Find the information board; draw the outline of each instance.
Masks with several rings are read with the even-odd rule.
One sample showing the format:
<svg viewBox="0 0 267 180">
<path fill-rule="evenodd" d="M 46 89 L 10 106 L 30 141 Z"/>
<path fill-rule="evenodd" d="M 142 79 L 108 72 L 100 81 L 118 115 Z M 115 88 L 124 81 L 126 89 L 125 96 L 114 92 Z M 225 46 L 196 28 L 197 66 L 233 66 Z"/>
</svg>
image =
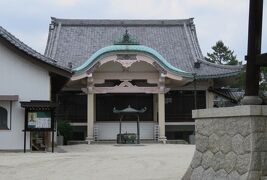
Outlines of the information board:
<svg viewBox="0 0 267 180">
<path fill-rule="evenodd" d="M 52 128 L 51 125 L 51 112 L 35 111 L 37 112 L 28 112 L 27 127 L 29 129 L 44 129 L 42 128 L 47 129 Z"/>
</svg>

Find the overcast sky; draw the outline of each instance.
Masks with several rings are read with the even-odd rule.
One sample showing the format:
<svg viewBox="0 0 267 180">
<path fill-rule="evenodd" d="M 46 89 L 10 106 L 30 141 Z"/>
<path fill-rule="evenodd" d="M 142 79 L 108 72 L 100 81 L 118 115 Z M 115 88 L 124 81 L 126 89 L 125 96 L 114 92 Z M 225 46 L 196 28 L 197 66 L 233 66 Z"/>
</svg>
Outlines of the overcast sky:
<svg viewBox="0 0 267 180">
<path fill-rule="evenodd" d="M 48 32 L 48 27 L 51 20 L 50 17 L 65 18 L 94 19 L 180 19 L 193 17 L 196 25 L 199 41 L 204 55 L 211 50 L 211 46 L 215 44 L 218 40 L 224 41 L 227 46 L 232 49 L 240 60 L 244 59 L 244 55 L 246 54 L 247 42 L 248 12 L 249 0 L 0 0 L 1 7 L 0 16 L 0 25 L 31 47 L 39 52 L 43 53 L 45 48 Z M 262 51 L 267 53 L 267 4 L 265 1 L 264 8 L 263 46 Z"/>
</svg>

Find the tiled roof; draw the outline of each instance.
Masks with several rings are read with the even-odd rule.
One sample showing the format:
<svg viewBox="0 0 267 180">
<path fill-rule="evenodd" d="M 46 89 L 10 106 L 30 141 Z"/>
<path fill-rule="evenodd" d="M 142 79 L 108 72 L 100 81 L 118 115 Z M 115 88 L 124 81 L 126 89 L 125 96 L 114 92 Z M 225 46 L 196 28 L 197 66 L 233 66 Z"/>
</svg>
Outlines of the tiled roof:
<svg viewBox="0 0 267 180">
<path fill-rule="evenodd" d="M 57 64 L 57 61 L 49 57 L 47 57 L 34 50 L 22 42 L 13 35 L 6 30 L 2 27 L 0 25 L 0 37 L 4 39 L 21 51 L 29 55 L 35 59 L 37 60 L 35 61 L 40 61 L 47 64 L 57 68 L 61 70 L 68 72 L 66 73 L 71 73 L 71 70 L 68 68 L 64 66 Z"/>
<path fill-rule="evenodd" d="M 154 49 L 158 52 L 173 66 L 189 73 L 196 73 L 198 78 L 212 78 L 230 76 L 239 73 L 243 66 L 232 66 L 216 65 L 205 61 L 198 43 L 195 26 L 192 19 L 174 20 L 90 20 L 68 19 L 61 19 L 53 18 L 50 27 L 48 40 L 46 48 L 45 55 L 57 60 L 59 65 L 66 67 L 71 63 L 73 68 L 76 68 L 82 65 L 94 53 L 100 49 L 111 45 L 123 35 L 127 29 L 130 35 L 134 37 L 140 44 Z M 195 68 L 195 63 L 197 62 L 201 63 L 199 68 Z"/>
<path fill-rule="evenodd" d="M 244 92 L 239 90 L 240 89 L 234 88 L 215 88 L 215 89 L 210 87 L 208 90 L 223 97 L 228 99 L 235 103 L 241 102 L 240 101 L 243 97 L 244 96 Z"/>
</svg>

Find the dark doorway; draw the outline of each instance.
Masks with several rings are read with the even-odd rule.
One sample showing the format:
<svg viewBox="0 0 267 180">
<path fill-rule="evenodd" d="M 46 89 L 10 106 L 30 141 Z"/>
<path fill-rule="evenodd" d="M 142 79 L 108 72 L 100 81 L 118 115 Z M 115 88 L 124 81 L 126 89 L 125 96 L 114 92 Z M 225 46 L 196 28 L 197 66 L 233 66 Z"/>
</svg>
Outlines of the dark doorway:
<svg viewBox="0 0 267 180">
<path fill-rule="evenodd" d="M 140 121 L 153 121 L 153 95 L 151 94 L 97 94 L 96 97 L 96 121 L 118 121 L 119 119 L 118 115 L 114 114 L 113 112 L 113 108 L 116 107 L 116 109 L 123 109 L 131 105 L 131 107 L 137 109 L 141 109 L 145 107 L 148 108 L 146 112 L 142 114 L 140 114 Z M 132 117 L 130 115 L 129 117 L 125 117 L 124 121 L 136 121 L 136 117 Z"/>
</svg>

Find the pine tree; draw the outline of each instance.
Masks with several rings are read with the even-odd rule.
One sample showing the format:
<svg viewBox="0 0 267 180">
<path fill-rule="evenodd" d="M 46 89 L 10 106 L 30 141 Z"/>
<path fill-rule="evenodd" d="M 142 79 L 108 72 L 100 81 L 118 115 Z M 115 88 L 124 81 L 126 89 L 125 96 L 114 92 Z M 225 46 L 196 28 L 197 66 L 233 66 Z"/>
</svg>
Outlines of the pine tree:
<svg viewBox="0 0 267 180">
<path fill-rule="evenodd" d="M 212 47 L 213 52 L 211 53 L 207 53 L 207 57 L 205 57 L 206 60 L 213 63 L 219 64 L 234 65 L 241 64 L 241 62 L 239 62 L 234 54 L 234 51 L 230 50 L 227 46 L 226 47 L 222 41 L 218 41 L 215 46 Z"/>
</svg>

